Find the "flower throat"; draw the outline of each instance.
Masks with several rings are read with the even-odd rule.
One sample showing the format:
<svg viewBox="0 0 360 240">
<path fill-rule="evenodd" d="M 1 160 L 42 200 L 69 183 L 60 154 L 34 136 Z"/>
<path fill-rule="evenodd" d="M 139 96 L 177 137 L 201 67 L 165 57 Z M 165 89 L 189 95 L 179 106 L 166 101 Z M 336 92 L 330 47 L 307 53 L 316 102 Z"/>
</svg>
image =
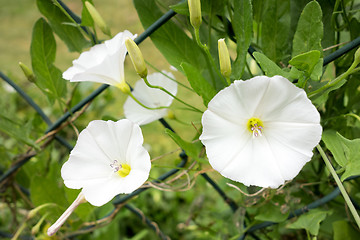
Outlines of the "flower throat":
<svg viewBox="0 0 360 240">
<path fill-rule="evenodd" d="M 262 136 L 263 126 L 263 125 L 262 121 L 258 118 L 250 118 L 247 123 L 247 128 L 251 133 L 252 131 L 253 137 L 255 137 Z"/>
<path fill-rule="evenodd" d="M 126 163 L 125 164 L 121 164 L 116 160 L 114 160 L 112 164 L 109 165 L 114 169 L 114 172 L 117 172 L 119 176 L 124 178 L 125 177 L 130 173 L 131 169 L 130 165 Z"/>
</svg>

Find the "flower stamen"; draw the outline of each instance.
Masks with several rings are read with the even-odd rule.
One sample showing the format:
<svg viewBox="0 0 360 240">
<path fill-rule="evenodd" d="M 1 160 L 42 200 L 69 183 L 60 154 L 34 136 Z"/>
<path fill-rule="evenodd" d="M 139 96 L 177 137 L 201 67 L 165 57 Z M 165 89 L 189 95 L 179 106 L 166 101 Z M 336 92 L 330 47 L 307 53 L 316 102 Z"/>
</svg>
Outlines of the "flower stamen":
<svg viewBox="0 0 360 240">
<path fill-rule="evenodd" d="M 131 169 L 130 165 L 126 163 L 125 164 L 121 164 L 116 160 L 115 159 L 111 165 L 110 163 L 110 167 L 114 169 L 114 173 L 117 172 L 120 177 L 125 177 L 130 173 Z"/>
<path fill-rule="evenodd" d="M 114 169 L 114 172 L 120 171 L 118 170 L 123 167 L 122 166 L 122 165 L 117 163 L 119 162 L 116 160 L 115 159 L 111 165 L 110 163 L 110 167 Z"/>
<path fill-rule="evenodd" d="M 258 118 L 251 118 L 248 120 L 247 127 L 250 132 L 252 132 L 254 138 L 255 137 L 262 136 L 263 128 L 264 130 L 262 121 Z"/>
</svg>

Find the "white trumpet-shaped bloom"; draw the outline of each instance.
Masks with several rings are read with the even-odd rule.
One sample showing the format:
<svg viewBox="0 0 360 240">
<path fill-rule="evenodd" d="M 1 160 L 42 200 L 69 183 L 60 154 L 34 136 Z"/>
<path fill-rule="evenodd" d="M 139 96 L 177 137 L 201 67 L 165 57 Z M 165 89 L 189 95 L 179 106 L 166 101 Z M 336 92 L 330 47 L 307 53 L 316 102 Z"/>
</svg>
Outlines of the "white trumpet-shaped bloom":
<svg viewBox="0 0 360 240">
<path fill-rule="evenodd" d="M 169 107 L 173 101 L 173 97 L 164 92 L 159 89 L 151 88 L 141 79 L 136 83 L 132 92 L 133 96 L 137 99 L 144 105 L 150 108 L 165 107 Z M 126 118 L 140 125 L 146 124 L 164 117 L 168 114 L 168 109 L 166 108 L 151 110 L 152 109 L 147 109 L 137 103 L 129 96 L 126 101 L 124 105 L 124 113 Z M 147 79 L 151 85 L 160 86 L 168 90 L 171 94 L 176 95 L 177 91 L 177 83 L 169 79 L 161 73 L 153 73 L 148 76 Z M 163 72 L 170 77 L 175 78 L 172 74 L 168 72 Z"/>
<path fill-rule="evenodd" d="M 87 201 L 95 206 L 101 206 L 108 202 L 117 195 L 123 193 L 130 193 L 137 189 L 148 179 L 149 173 L 151 167 L 150 156 L 143 146 L 143 137 L 139 126 L 126 119 L 115 122 L 96 120 L 91 122 L 79 135 L 77 143 L 71 153 L 68 161 L 63 164 L 61 171 L 61 175 L 64 180 L 64 184 L 69 188 L 78 189 L 82 188 L 82 193 Z"/>
<path fill-rule="evenodd" d="M 125 39 L 128 37 L 133 39 L 137 36 L 126 30 L 126 31 L 118 33 L 115 37 L 100 44 L 98 44 L 90 48 L 90 50 L 82 53 L 79 58 L 73 61 L 73 66 L 66 70 L 63 74 L 63 78 L 72 82 L 87 81 L 97 82 L 116 86 L 124 81 L 124 63 L 127 50 L 125 44 Z"/>
<path fill-rule="evenodd" d="M 320 123 L 320 115 L 315 107 L 308 98 L 304 90 L 297 87 L 281 76 L 275 76 L 271 78 L 264 76 L 259 76 L 246 81 L 238 80 L 218 93 L 210 102 L 202 118 L 203 132 L 200 139 L 205 146 L 209 161 L 213 168 L 229 179 L 240 182 L 247 186 L 251 185 L 276 188 L 286 181 L 294 178 L 313 155 L 312 150 L 320 142 L 322 131 Z"/>
</svg>

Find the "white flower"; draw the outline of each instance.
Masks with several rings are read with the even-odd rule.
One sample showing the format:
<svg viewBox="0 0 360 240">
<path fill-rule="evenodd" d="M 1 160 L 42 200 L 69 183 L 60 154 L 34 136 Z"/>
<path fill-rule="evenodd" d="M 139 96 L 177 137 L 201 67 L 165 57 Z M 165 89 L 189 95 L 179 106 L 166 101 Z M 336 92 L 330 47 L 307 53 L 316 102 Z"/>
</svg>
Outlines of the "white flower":
<svg viewBox="0 0 360 240">
<path fill-rule="evenodd" d="M 125 39 L 128 37 L 133 39 L 137 36 L 126 30 L 126 31 L 118 33 L 115 37 L 100 44 L 94 46 L 88 51 L 81 53 L 80 57 L 73 61 L 73 66 L 71 67 L 63 73 L 63 78 L 72 82 L 87 81 L 97 82 L 116 86 L 124 81 L 124 65 L 125 57 L 127 52 L 125 44 Z"/>
<path fill-rule="evenodd" d="M 170 106 L 174 98 L 159 89 L 149 88 L 142 79 L 136 83 L 132 93 L 134 97 L 147 107 L 153 108 L 165 106 L 166 107 Z M 146 124 L 164 117 L 169 113 L 167 108 L 153 110 L 147 109 L 141 106 L 137 103 L 129 96 L 126 101 L 124 105 L 124 113 L 126 118 L 140 125 Z M 147 79 L 151 85 L 161 86 L 167 90 L 175 96 L 177 92 L 177 83 L 169 79 L 160 73 L 154 73 L 149 75 L 148 75 Z M 171 73 L 163 71 L 164 73 L 172 78 L 175 78 Z"/>
<path fill-rule="evenodd" d="M 150 156 L 143 146 L 143 137 L 139 126 L 126 119 L 115 122 L 96 120 L 91 122 L 80 134 L 77 142 L 71 153 L 68 161 L 62 166 L 61 173 L 65 185 L 69 188 L 78 189 L 82 188 L 82 192 L 86 200 L 94 206 L 101 206 L 108 202 L 117 195 L 123 193 L 130 193 L 137 189 L 148 179 L 149 173 L 151 167 Z"/>
<path fill-rule="evenodd" d="M 229 179 L 240 182 L 247 186 L 252 185 L 276 188 L 286 181 L 294 178 L 313 155 L 312 150 L 320 141 L 322 132 L 319 113 L 308 98 L 303 90 L 295 86 L 286 79 L 280 76 L 275 76 L 271 78 L 264 76 L 259 76 L 246 81 L 238 80 L 218 93 L 208 104 L 208 109 L 202 117 L 203 131 L 200 139 L 205 146 L 209 161 L 213 168 Z"/>
</svg>

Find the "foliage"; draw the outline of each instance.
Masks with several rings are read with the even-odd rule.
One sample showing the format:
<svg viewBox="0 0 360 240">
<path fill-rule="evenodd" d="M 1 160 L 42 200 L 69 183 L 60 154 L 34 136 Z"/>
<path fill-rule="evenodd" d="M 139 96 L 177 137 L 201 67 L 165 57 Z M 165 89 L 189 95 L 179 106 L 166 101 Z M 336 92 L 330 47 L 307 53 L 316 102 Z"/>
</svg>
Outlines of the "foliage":
<svg viewBox="0 0 360 240">
<path fill-rule="evenodd" d="M 360 1 L 294 0 L 235 0 L 201 0 L 203 21 L 198 35 L 189 22 L 188 2 L 144 0 L 134 0 L 133 4 L 144 29 L 154 26 L 154 22 L 172 9 L 176 15 L 150 35 L 153 46 L 164 56 L 160 61 L 149 54 L 144 54 L 145 59 L 155 68 L 160 68 L 162 59 L 175 68 L 177 81 L 183 85 L 177 97 L 197 109 L 204 111 L 212 98 L 228 84 L 218 69 L 217 39 L 225 38 L 232 57 L 232 74 L 229 80 L 246 79 L 258 75 L 282 75 L 304 90 L 321 115 L 321 124 L 324 130 L 321 143 L 353 201 L 360 202 L 360 154 L 360 82 L 359 65 L 353 67 L 355 48 L 345 51 L 329 64 L 325 61 L 331 53 L 342 50 L 347 43 L 356 40 L 359 47 Z M 206 158 L 204 147 L 198 139 L 201 131 L 200 114 L 177 102 L 172 106 L 176 117 L 166 119 L 176 133 L 155 123 L 142 127 L 145 141 L 153 158 L 149 189 L 121 202 L 122 196 L 99 208 L 84 204 L 77 209 L 54 239 L 69 239 L 73 235 L 81 234 L 80 239 L 155 239 L 163 234 L 175 239 L 238 239 L 247 231 L 260 239 L 302 239 L 314 237 L 321 239 L 358 239 L 360 234 L 343 198 L 331 195 L 336 186 L 317 151 L 295 179 L 278 189 L 260 189 L 233 182 L 213 171 Z M 108 39 L 100 30 L 84 6 L 81 12 L 81 19 L 59 0 L 36 0 L 40 17 L 34 24 L 29 52 L 35 83 L 28 82 L 25 78 L 16 79 L 17 84 L 27 89 L 30 96 L 48 117 L 40 116 L 21 97 L 8 88 L 8 83 L 16 84 L 10 80 L 0 86 L 0 198 L 0 236 L 17 233 L 39 239 L 47 239 L 46 230 L 75 198 L 79 191 L 64 188 L 60 172 L 61 165 L 68 159 L 69 149 L 63 146 L 64 140 L 74 146 L 78 132 L 94 119 L 119 119 L 123 117 L 122 106 L 126 97 L 117 89 L 102 86 L 96 90 L 96 99 L 88 97 L 98 85 L 86 83 L 75 84 L 64 80 L 60 75 L 67 69 L 55 67 L 56 60 L 64 56 L 56 47 L 62 45 L 78 55 L 89 47 Z M 138 79 L 129 69 L 125 79 L 131 84 Z M 66 113 L 68 118 L 55 128 L 51 124 Z M 84 107 L 68 111 L 82 101 L 90 102 Z M 325 200 L 314 208 L 311 204 L 320 199 Z M 250 231 L 262 225 L 268 224 L 266 229 Z M 90 1 L 96 8 L 102 1 Z M 169 171 L 175 175 L 160 178 Z M 9 169 L 20 167 L 6 176 Z M 309 211 L 302 216 L 298 209 Z M 81 7 L 87 0 L 78 0 Z M 0 77 L 5 80 L 6 76 L 0 71 Z M 130 27 L 124 26 L 118 32 Z"/>
</svg>

